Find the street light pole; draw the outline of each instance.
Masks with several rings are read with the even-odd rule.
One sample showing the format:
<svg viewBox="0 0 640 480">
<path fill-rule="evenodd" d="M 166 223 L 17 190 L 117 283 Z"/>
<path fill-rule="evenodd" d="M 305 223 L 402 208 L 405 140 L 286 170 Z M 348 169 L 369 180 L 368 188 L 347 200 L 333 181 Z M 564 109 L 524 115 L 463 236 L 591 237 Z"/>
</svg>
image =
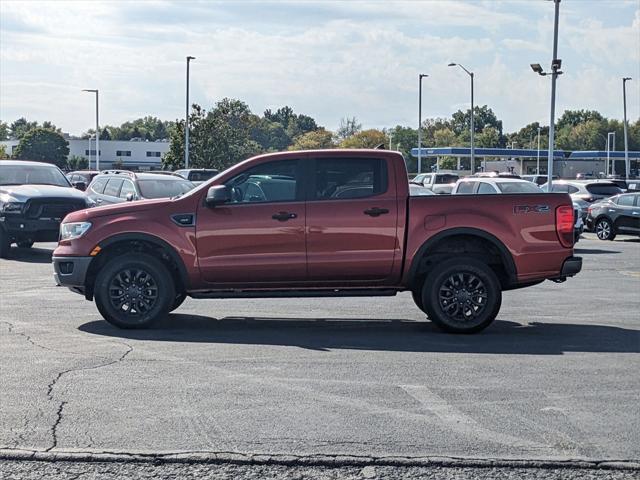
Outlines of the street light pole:
<svg viewBox="0 0 640 480">
<path fill-rule="evenodd" d="M 189 168 L 189 65 L 191 60 L 196 58 L 192 56 L 187 56 L 186 59 L 186 103 L 185 126 L 185 164 L 185 169 Z"/>
<path fill-rule="evenodd" d="M 99 92 L 97 89 L 85 89 L 81 91 L 95 93 L 96 97 L 96 155 L 96 170 L 100 171 L 99 170 L 99 158 L 100 156 L 99 143 Z"/>
<path fill-rule="evenodd" d="M 418 135 L 418 162 L 417 166 L 418 174 L 422 173 L 421 172 L 422 160 L 421 150 L 422 146 L 422 78 L 429 76 L 426 74 L 419 74 L 419 112 Z"/>
<path fill-rule="evenodd" d="M 624 115 L 623 119 L 624 123 L 624 137 L 625 159 L 625 178 L 629 180 L 630 174 L 630 165 L 628 153 L 628 143 L 627 120 L 626 97 L 626 82 L 632 79 L 629 77 L 623 77 L 623 101 Z"/>
<path fill-rule="evenodd" d="M 539 175 L 540 173 L 540 139 L 541 127 L 539 126 L 537 130 L 538 130 L 537 141 L 537 163 L 536 174 Z"/>
<path fill-rule="evenodd" d="M 561 0 L 553 0 L 555 6 L 554 23 L 553 54 L 550 74 L 552 78 L 549 135 L 548 162 L 547 173 L 548 178 L 547 185 L 547 191 L 552 192 L 552 187 L 554 152 L 555 122 L 555 109 L 556 87 L 557 77 L 564 72 L 560 71 L 562 61 L 557 58 L 558 40 L 559 8 Z M 536 73 L 543 76 L 547 75 L 539 64 L 531 64 L 532 70 Z"/>
<path fill-rule="evenodd" d="M 472 175 L 474 172 L 475 157 L 474 140 L 474 77 L 474 73 L 466 69 L 463 65 L 454 63 L 449 63 L 448 66 L 458 66 L 466 72 L 470 76 L 471 84 L 471 105 L 470 128 L 470 171 Z"/>
</svg>

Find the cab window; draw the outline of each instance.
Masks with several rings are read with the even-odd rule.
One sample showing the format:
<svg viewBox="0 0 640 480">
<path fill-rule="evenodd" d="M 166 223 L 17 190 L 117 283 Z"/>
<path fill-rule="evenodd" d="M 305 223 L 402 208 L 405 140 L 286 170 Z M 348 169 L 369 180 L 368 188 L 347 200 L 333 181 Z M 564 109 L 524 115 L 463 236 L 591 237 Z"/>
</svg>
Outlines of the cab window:
<svg viewBox="0 0 640 480">
<path fill-rule="evenodd" d="M 315 162 L 315 184 L 312 192 L 315 200 L 325 200 L 344 199 L 365 198 L 381 194 L 387 191 L 388 186 L 386 162 L 382 159 L 362 158 L 318 158 Z"/>
<path fill-rule="evenodd" d="M 106 186 L 104 190 L 104 195 L 115 197 L 118 197 L 121 185 L 123 184 L 123 179 L 115 178 L 110 178 L 108 181 Z"/>
<path fill-rule="evenodd" d="M 99 179 L 95 179 L 90 188 L 93 192 L 99 194 L 103 194 L 107 181 L 107 179 L 103 178 L 97 178 Z"/>
<path fill-rule="evenodd" d="M 490 184 L 481 182 L 478 189 L 477 193 L 480 194 L 495 194 L 496 192 L 495 190 Z"/>
<path fill-rule="evenodd" d="M 261 164 L 248 170 L 229 180 L 226 184 L 232 191 L 232 203 L 254 203 L 277 202 L 294 201 L 301 197 L 299 193 L 300 179 L 299 166 L 299 160 L 285 160 Z"/>
<path fill-rule="evenodd" d="M 134 184 L 130 181 L 128 180 L 124 180 L 121 188 L 120 191 L 119 197 L 126 200 L 128 194 L 132 194 L 135 198 L 136 196 L 136 192 Z"/>
<path fill-rule="evenodd" d="M 474 190 L 476 183 L 477 182 L 469 181 L 459 182 L 458 187 L 456 193 L 461 194 L 472 194 Z"/>
</svg>

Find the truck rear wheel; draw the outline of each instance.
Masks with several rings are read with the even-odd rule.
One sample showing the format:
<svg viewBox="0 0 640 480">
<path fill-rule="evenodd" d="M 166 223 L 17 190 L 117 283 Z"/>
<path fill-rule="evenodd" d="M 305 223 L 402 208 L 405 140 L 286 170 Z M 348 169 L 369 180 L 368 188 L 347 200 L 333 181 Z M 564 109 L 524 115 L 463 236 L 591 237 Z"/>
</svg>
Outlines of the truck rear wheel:
<svg viewBox="0 0 640 480">
<path fill-rule="evenodd" d="M 422 290 L 422 302 L 429 317 L 439 328 L 452 333 L 474 333 L 482 330 L 492 323 L 499 311 L 502 297 L 500 283 L 492 269 L 486 264 L 472 258 L 456 258 L 441 263 L 435 266 L 434 270 L 427 275 Z"/>
<path fill-rule="evenodd" d="M 152 256 L 140 253 L 136 253 L 114 258 L 106 264 L 97 276 L 94 291 L 96 306 L 104 318 L 110 323 L 121 328 L 144 328 L 148 327 L 158 320 L 165 317 L 172 306 L 176 297 L 174 282 L 167 268 L 158 260 Z"/>
</svg>

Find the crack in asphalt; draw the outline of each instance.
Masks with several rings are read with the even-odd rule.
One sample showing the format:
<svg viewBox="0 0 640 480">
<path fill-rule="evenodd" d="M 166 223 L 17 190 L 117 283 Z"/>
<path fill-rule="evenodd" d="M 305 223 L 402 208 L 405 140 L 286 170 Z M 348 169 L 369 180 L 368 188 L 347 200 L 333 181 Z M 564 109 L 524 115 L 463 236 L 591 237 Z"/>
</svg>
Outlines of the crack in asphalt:
<svg viewBox="0 0 640 480">
<path fill-rule="evenodd" d="M 53 390 L 62 377 L 67 374 L 75 372 L 93 370 L 106 367 L 123 361 L 133 350 L 132 346 L 124 342 L 117 342 L 126 346 L 127 350 L 117 359 L 97 365 L 71 368 L 58 373 L 56 377 L 48 384 L 47 392 L 47 396 L 50 401 L 54 401 Z M 52 445 L 44 451 L 50 451 L 58 446 L 57 430 L 62 420 L 64 407 L 68 402 L 62 400 L 58 406 L 56 413 L 56 419 L 50 430 L 52 439 Z"/>
<path fill-rule="evenodd" d="M 54 348 L 47 347 L 37 342 L 29 335 L 23 332 L 16 331 L 15 327 L 12 323 L 2 320 L 0 323 L 3 323 L 8 326 L 8 333 L 23 337 L 28 342 L 38 348 L 52 352 L 68 354 L 75 355 L 90 356 L 102 359 L 106 359 L 108 358 L 98 355 L 85 353 L 54 349 Z"/>
</svg>

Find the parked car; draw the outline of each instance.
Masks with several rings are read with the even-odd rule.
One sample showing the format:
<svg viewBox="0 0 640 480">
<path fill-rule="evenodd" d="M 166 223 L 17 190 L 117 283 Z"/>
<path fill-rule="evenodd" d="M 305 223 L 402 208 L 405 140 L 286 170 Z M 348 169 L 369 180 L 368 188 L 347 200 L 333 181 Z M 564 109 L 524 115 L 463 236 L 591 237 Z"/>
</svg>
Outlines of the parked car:
<svg viewBox="0 0 640 480">
<path fill-rule="evenodd" d="M 587 228 L 595 233 L 600 240 L 612 240 L 619 234 L 640 235 L 640 193 L 628 193 L 611 197 L 589 206 L 587 218 Z"/>
<path fill-rule="evenodd" d="M 582 218 L 586 221 L 589 205 L 596 201 L 607 198 L 611 196 L 623 193 L 623 190 L 613 183 L 606 180 L 560 180 L 552 182 L 554 192 L 558 192 L 569 193 L 574 203 L 580 204 Z M 548 185 L 545 183 L 541 188 L 546 191 Z"/>
<path fill-rule="evenodd" d="M 543 184 L 547 183 L 548 179 L 548 175 L 522 175 L 521 178 L 528 181 L 532 182 L 539 186 L 543 185 Z M 553 175 L 553 181 L 557 180 L 559 178 L 557 175 Z"/>
<path fill-rule="evenodd" d="M 174 174 L 191 181 L 194 185 L 198 185 L 212 178 L 220 172 L 215 169 L 206 169 L 202 168 L 200 169 L 183 169 L 175 171 Z"/>
<path fill-rule="evenodd" d="M 432 191 L 432 190 L 416 184 L 410 184 L 409 187 L 409 195 L 412 196 L 432 196 L 437 194 Z"/>
<path fill-rule="evenodd" d="M 6 258 L 13 243 L 22 248 L 29 248 L 37 241 L 57 241 L 60 223 L 68 213 L 92 206 L 93 202 L 81 192 L 73 187 L 60 169 L 52 164 L 28 161 L 0 160 L 0 258 Z"/>
<path fill-rule="evenodd" d="M 419 185 L 431 190 L 437 194 L 450 194 L 454 184 L 460 178 L 458 174 L 452 173 L 431 173 L 419 174 L 410 181 L 411 184 Z"/>
<path fill-rule="evenodd" d="M 99 206 L 120 203 L 128 201 L 174 197 L 185 193 L 195 187 L 192 183 L 178 176 L 153 173 L 137 173 L 119 170 L 113 170 L 103 172 L 95 177 L 86 192 L 89 197 Z"/>
<path fill-rule="evenodd" d="M 90 184 L 94 177 L 100 173 L 99 171 L 87 170 L 83 170 L 79 171 L 73 171 L 66 174 L 67 179 L 68 179 L 73 187 L 84 192 L 89 184 Z"/>
<path fill-rule="evenodd" d="M 531 194 L 544 193 L 541 189 L 531 182 L 517 178 L 489 177 L 481 177 L 469 176 L 457 181 L 451 193 L 452 195 L 473 194 Z"/>
<path fill-rule="evenodd" d="M 177 198 L 127 203 L 73 213 L 62 223 L 60 241 L 52 257 L 56 282 L 94 301 L 104 319 L 122 328 L 145 328 L 179 306 L 186 297 L 201 298 L 388 296 L 410 290 L 416 303 L 434 323 L 447 331 L 469 333 L 486 329 L 499 312 L 503 290 L 526 287 L 548 279 L 560 282 L 580 272 L 582 259 L 573 256 L 573 208 L 568 194 L 535 194 L 488 196 L 410 196 L 404 157 L 393 151 L 338 149 L 302 152 L 292 151 L 261 155 L 235 165 L 209 182 Z M 358 187 L 357 195 L 343 197 L 334 193 Z M 258 178 L 262 194 L 253 195 L 252 190 Z"/>
</svg>

